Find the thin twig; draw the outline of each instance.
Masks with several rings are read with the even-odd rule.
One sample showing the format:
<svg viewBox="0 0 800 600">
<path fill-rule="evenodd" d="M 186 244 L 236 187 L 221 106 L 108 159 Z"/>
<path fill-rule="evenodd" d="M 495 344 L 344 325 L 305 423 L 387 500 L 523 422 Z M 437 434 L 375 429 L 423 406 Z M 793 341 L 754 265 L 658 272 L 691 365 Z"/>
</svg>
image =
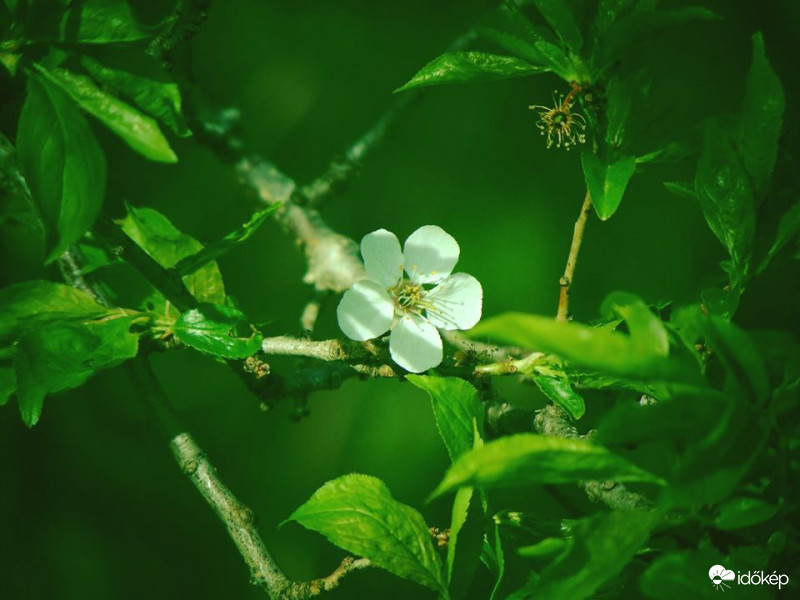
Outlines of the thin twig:
<svg viewBox="0 0 800 600">
<path fill-rule="evenodd" d="M 168 70 L 171 66 L 171 54 L 179 46 L 198 33 L 207 16 L 207 10 L 212 0 L 178 0 L 170 18 L 170 22 L 165 31 L 154 38 L 148 45 L 146 52 L 160 62 Z"/>
<path fill-rule="evenodd" d="M 561 321 L 566 321 L 569 317 L 569 297 L 575 269 L 584 233 L 585 228 L 592 205 L 591 196 L 587 190 L 581 209 L 579 216 L 575 223 L 572 240 L 564 274 L 560 280 L 560 295 L 556 320 Z"/>
<path fill-rule="evenodd" d="M 612 481 L 599 481 L 590 480 L 579 483 L 590 499 L 601 502 L 613 509 L 624 510 L 645 510 L 653 507 L 653 502 L 640 494 L 628 490 L 623 484 Z M 534 420 L 534 427 L 540 434 L 556 437 L 571 439 L 590 439 L 590 436 L 581 436 L 571 423 L 565 411 L 556 405 L 551 404 L 536 413 Z"/>
</svg>

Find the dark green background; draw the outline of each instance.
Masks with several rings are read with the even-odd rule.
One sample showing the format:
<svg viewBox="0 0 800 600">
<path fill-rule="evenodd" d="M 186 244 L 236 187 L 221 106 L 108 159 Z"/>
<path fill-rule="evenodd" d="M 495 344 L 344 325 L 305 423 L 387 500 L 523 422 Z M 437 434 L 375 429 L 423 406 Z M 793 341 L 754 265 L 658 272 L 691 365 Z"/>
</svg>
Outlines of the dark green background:
<svg viewBox="0 0 800 600">
<path fill-rule="evenodd" d="M 101 373 L 79 390 L 48 399 L 40 424 L 28 432 L 11 404 L 0 411 L 0 598 L 261 598 L 263 594 L 248 584 L 246 570 L 224 531 L 183 476 L 149 424 L 120 369 Z M 584 188 L 578 154 L 546 149 L 528 104 L 548 104 L 553 89 L 567 90 L 554 76 L 432 89 L 406 113 L 348 190 L 323 210 L 331 226 L 356 239 L 382 226 L 404 238 L 420 225 L 438 224 L 456 237 L 463 252 L 457 269 L 471 273 L 483 283 L 485 316 L 509 310 L 554 314 L 560 277 Z M 201 33 L 191 43 L 191 66 L 202 94 L 216 104 L 238 106 L 247 143 L 301 182 L 314 177 L 393 103 L 392 91 L 472 24 L 491 2 L 227 1 L 214 3 Z M 447 526 L 448 500 L 423 505 L 448 463 L 423 392 L 395 382 L 349 382 L 341 390 L 312 395 L 310 419 L 290 423 L 290 401 L 266 413 L 226 367 L 186 350 L 154 356 L 152 362 L 179 413 L 229 485 L 257 513 L 266 543 L 291 578 L 305 579 L 329 573 L 343 555 L 320 536 L 293 524 L 276 527 L 322 483 L 347 472 L 367 473 L 385 480 L 397 498 L 422 510 L 431 525 Z M 572 310 L 580 320 L 591 320 L 606 293 L 622 288 L 651 300 L 694 301 L 703 288 L 721 284 L 723 250 L 706 226 L 698 207 L 663 190 L 661 181 L 691 179 L 694 159 L 668 165 L 647 165 L 634 178 L 619 212 L 607 223 L 590 220 L 573 290 Z M 649 43 L 635 58 L 659 75 L 653 86 L 654 108 L 690 129 L 706 116 L 737 108 L 750 55 L 750 33 L 762 28 L 770 58 L 787 91 L 786 130 L 796 132 L 796 66 L 791 60 L 800 10 L 794 1 L 711 2 L 724 21 L 692 24 Z M 109 158 L 108 208 L 119 217 L 123 200 L 163 211 L 178 227 L 203 241 L 213 241 L 242 222 L 254 207 L 228 168 L 191 139 L 174 141 L 181 162 L 175 166 L 150 164 L 96 126 Z M 289 237 L 270 221 L 252 240 L 219 260 L 228 291 L 256 321 L 268 322 L 265 334 L 299 333 L 298 317 L 309 292 L 301 282 L 304 266 Z M 774 274 L 754 281 L 744 300 L 740 323 L 767 327 L 798 319 L 785 311 L 787 294 L 798 298 L 797 279 L 780 266 Z M 432 592 L 371 570 L 350 577 L 330 598 L 428 598 Z M 2 284 L 57 274 L 39 269 L 20 231 L 2 229 Z M 0 127 L 12 140 L 21 99 L 18 86 L 4 75 Z M 526 491 L 517 506 L 558 516 L 558 509 Z M 336 336 L 335 300 L 325 308 L 317 335 Z M 537 401 L 532 390 L 503 383 L 509 396 L 529 405 Z M 486 598 L 488 579 L 483 571 L 473 597 Z M 294 362 L 275 360 L 274 370 L 288 373 Z M 776 198 L 775 218 L 788 198 Z"/>
</svg>

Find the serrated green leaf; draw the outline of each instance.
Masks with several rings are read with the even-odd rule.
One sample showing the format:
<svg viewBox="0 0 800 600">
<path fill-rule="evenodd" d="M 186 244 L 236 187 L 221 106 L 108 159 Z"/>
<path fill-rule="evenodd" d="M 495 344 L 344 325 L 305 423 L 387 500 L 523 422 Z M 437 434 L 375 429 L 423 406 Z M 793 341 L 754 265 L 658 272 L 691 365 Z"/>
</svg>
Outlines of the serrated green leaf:
<svg viewBox="0 0 800 600">
<path fill-rule="evenodd" d="M 552 71 L 568 82 L 580 79 L 573 65 L 563 50 L 547 31 L 532 24 L 521 12 L 514 2 L 506 2 L 478 23 L 477 31 L 480 35 L 530 64 L 545 70 Z"/>
<path fill-rule="evenodd" d="M 105 158 L 85 119 L 74 102 L 46 78 L 32 72 L 28 79 L 28 94 L 19 120 L 16 143 L 20 167 L 30 189 L 32 198 L 45 231 L 46 262 L 52 262 L 70 245 L 75 242 L 92 226 L 101 208 L 105 187 Z"/>
<path fill-rule="evenodd" d="M 781 83 L 771 66 L 766 56 L 762 32 L 757 32 L 752 37 L 753 47 L 752 62 L 747 75 L 741 117 L 741 130 L 739 136 L 739 145 L 744 166 L 751 177 L 755 190 L 760 193 L 765 192 L 770 180 L 778 152 L 778 143 L 782 126 L 782 119 L 785 106 L 785 97 Z"/>
<path fill-rule="evenodd" d="M 575 420 L 579 419 L 585 414 L 585 406 L 584 399 L 574 391 L 565 372 L 550 365 L 535 366 L 530 376 L 539 389 L 553 402 L 560 406 Z"/>
<path fill-rule="evenodd" d="M 616 212 L 622 200 L 626 187 L 635 170 L 636 162 L 635 157 L 623 157 L 610 163 L 605 161 L 590 151 L 584 151 L 581 156 L 586 185 L 592 199 L 592 203 L 598 216 L 602 220 L 607 220 Z"/>
<path fill-rule="evenodd" d="M 579 26 L 568 4 L 562 0 L 533 0 L 534 4 L 547 22 L 553 29 L 559 37 L 573 53 L 578 54 L 582 48 L 583 42 L 583 37 Z"/>
<path fill-rule="evenodd" d="M 726 131 L 717 123 L 709 123 L 704 134 L 704 143 L 695 178 L 695 190 L 706 220 L 710 228 L 726 249 L 731 258 L 731 263 L 728 269 L 732 287 L 741 289 L 749 275 L 749 264 L 755 227 L 755 203 L 749 179 Z"/>
<path fill-rule="evenodd" d="M 66 285 L 47 281 L 30 281 L 15 284 L 0 290 L 0 346 L 13 342 L 31 328 L 39 327 L 55 321 L 85 320 L 98 318 L 109 313 L 109 309 L 99 304 L 89 295 Z"/>
<path fill-rule="evenodd" d="M 796 235 L 800 232 L 800 200 L 784 213 L 779 222 L 777 234 L 775 240 L 759 266 L 757 273 L 763 272 L 768 266 L 776 254 Z"/>
<path fill-rule="evenodd" d="M 483 438 L 484 408 L 478 397 L 477 391 L 472 385 L 460 378 L 417 375 L 408 375 L 406 379 L 415 386 L 426 391 L 430 396 L 437 427 L 451 459 L 454 460 L 473 447 L 475 438 L 473 420 L 478 424 L 479 434 Z"/>
<path fill-rule="evenodd" d="M 538 598 L 568 598 L 572 600 L 580 600 L 591 597 L 603 583 L 615 577 L 649 538 L 651 532 L 661 519 L 660 513 L 655 511 L 614 511 L 599 514 L 577 521 L 572 528 L 573 540 L 568 551 L 561 557 L 542 571 L 541 578 L 532 593 Z"/>
<path fill-rule="evenodd" d="M 141 248 L 165 268 L 173 268 L 182 259 L 195 254 L 203 249 L 203 245 L 193 238 L 181 232 L 162 214 L 154 209 L 133 207 L 127 206 L 128 213 L 121 223 L 122 230 Z M 192 273 L 182 278 L 189 292 L 199 301 L 220 304 L 225 302 L 225 292 L 222 276 L 216 263 L 209 263 Z"/>
<path fill-rule="evenodd" d="M 322 534 L 333 544 L 358 556 L 366 557 L 375 565 L 401 577 L 447 594 L 441 562 L 432 542 L 429 530 L 422 516 L 413 508 L 395 500 L 384 483 L 376 478 L 359 474 L 349 474 L 328 482 L 286 520 L 295 521 L 304 527 Z"/>
<path fill-rule="evenodd" d="M 680 26 L 695 20 L 707 20 L 719 18 L 716 14 L 704 7 L 696 6 L 690 6 L 679 9 L 666 11 L 636 11 L 618 20 L 598 39 L 598 43 L 594 53 L 594 59 L 596 66 L 600 69 L 604 69 L 623 54 L 631 50 L 638 44 L 657 35 L 667 29 Z"/>
<path fill-rule="evenodd" d="M 225 254 L 236 246 L 246 241 L 253 235 L 269 216 L 281 208 L 282 204 L 278 203 L 265 209 L 255 212 L 247 222 L 218 241 L 210 244 L 195 254 L 185 257 L 174 268 L 183 276 L 189 275 L 210 262 Z"/>
<path fill-rule="evenodd" d="M 250 325 L 245 315 L 236 309 L 223 305 L 201 304 L 196 308 L 182 313 L 173 326 L 174 335 L 181 342 L 201 352 L 215 356 L 232 359 L 245 358 L 254 354 L 261 348 L 262 335 Z"/>
<path fill-rule="evenodd" d="M 626 460 L 586 440 L 557 438 L 534 434 L 517 434 L 489 442 L 482 447 L 471 450 L 456 460 L 431 496 L 436 497 L 456 488 L 467 486 L 490 488 L 529 484 L 543 484 L 564 483 L 588 480 L 640 481 L 661 484 L 663 480 L 637 467 Z"/>
<path fill-rule="evenodd" d="M 427 64 L 406 83 L 395 91 L 399 92 L 421 87 L 445 84 L 486 81 L 518 77 L 543 72 L 545 69 L 530 64 L 518 58 L 480 52 L 472 51 L 468 52 L 451 52 L 443 54 Z"/>
<path fill-rule="evenodd" d="M 97 371 L 115 366 L 136 355 L 138 348 L 138 336 L 130 331 L 133 317 L 120 317 L 87 323 L 55 323 L 31 330 L 20 339 L 16 346 L 14 365 L 18 384 L 17 397 L 23 421 L 28 427 L 33 427 L 40 417 L 44 399 L 46 395 L 80 386 Z"/>
<path fill-rule="evenodd" d="M 128 144 L 132 149 L 153 161 L 169 163 L 175 163 L 178 159 L 155 121 L 97 86 L 91 78 L 62 68 L 48 69 L 38 63 L 35 69 L 51 82 L 69 95 L 84 110 L 98 119 Z"/>
<path fill-rule="evenodd" d="M 738 497 L 726 500 L 718 507 L 717 514 L 714 520 L 715 527 L 724 530 L 731 530 L 751 526 L 771 519 L 777 512 L 779 507 L 756 498 Z"/>
<path fill-rule="evenodd" d="M 573 322 L 558 322 L 551 318 L 520 313 L 508 313 L 482 321 L 468 333 L 470 337 L 491 339 L 494 343 L 503 343 L 555 354 L 566 360 L 572 365 L 581 365 L 612 375 L 649 380 L 693 382 L 699 381 L 699 373 L 694 365 L 684 363 L 675 358 L 662 356 L 658 348 L 644 348 L 639 339 L 603 328 L 595 328 Z"/>
<path fill-rule="evenodd" d="M 182 112 L 182 100 L 177 83 L 159 81 L 140 76 L 123 70 L 109 67 L 88 56 L 83 55 L 80 63 L 92 77 L 107 89 L 134 103 L 139 109 L 160 121 L 176 134 L 182 137 L 190 136 L 191 132 L 185 122 Z"/>
</svg>

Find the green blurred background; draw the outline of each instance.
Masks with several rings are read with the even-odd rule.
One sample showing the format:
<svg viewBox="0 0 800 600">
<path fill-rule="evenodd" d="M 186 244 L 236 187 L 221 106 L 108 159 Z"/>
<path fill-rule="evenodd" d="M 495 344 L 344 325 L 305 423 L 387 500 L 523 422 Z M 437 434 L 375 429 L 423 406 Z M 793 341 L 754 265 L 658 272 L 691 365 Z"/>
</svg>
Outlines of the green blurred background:
<svg viewBox="0 0 800 600">
<path fill-rule="evenodd" d="M 222 527 L 182 475 L 144 415 L 121 370 L 103 371 L 80 390 L 47 399 L 41 423 L 28 432 L 11 404 L 0 412 L 0 598 L 262 598 Z M 554 314 L 560 277 L 583 192 L 579 154 L 546 149 L 528 104 L 548 104 L 553 90 L 567 91 L 554 76 L 432 89 L 411 107 L 346 192 L 323 209 L 331 226 L 356 239 L 382 226 L 404 238 L 421 224 L 439 224 L 458 239 L 463 253 L 457 269 L 476 275 L 485 289 L 484 316 L 510 310 Z M 190 64 L 202 95 L 219 105 L 239 107 L 247 144 L 301 182 L 313 178 L 393 104 L 392 91 L 472 25 L 493 3 L 453 1 L 365 2 L 225 0 L 212 4 L 207 22 L 191 44 Z M 306 579 L 328 574 L 343 553 L 295 524 L 276 526 L 325 481 L 352 471 L 383 478 L 398 499 L 421 509 L 430 525 L 448 525 L 448 501 L 423 504 L 448 463 L 423 392 L 396 382 L 349 382 L 340 390 L 312 395 L 310 419 L 291 423 L 288 399 L 267 413 L 225 366 L 186 350 L 153 356 L 152 363 L 182 418 L 232 489 L 255 511 L 268 546 L 291 578 Z M 694 301 L 702 289 L 722 283 L 722 249 L 705 225 L 699 207 L 664 190 L 661 181 L 692 179 L 694 159 L 646 166 L 634 178 L 619 212 L 609 222 L 589 221 L 570 307 L 579 320 L 592 320 L 605 294 L 621 288 L 651 300 Z M 684 124 L 689 134 L 704 117 L 737 108 L 750 55 L 750 33 L 762 28 L 771 60 L 787 91 L 787 131 L 796 133 L 797 86 L 790 42 L 797 40 L 800 11 L 794 1 L 708 2 L 725 20 L 689 25 L 648 43 L 634 59 L 656 72 L 650 112 Z M 240 224 L 254 208 L 254 200 L 242 192 L 229 168 L 191 139 L 174 141 L 181 163 L 171 167 L 147 162 L 97 126 L 109 159 L 108 208 L 121 217 L 123 201 L 160 210 L 184 231 L 203 241 L 212 241 Z M 301 281 L 304 265 L 291 240 L 275 223 L 267 223 L 252 240 L 219 260 L 228 291 L 256 321 L 267 322 L 265 334 L 299 334 L 299 315 L 309 293 Z M 786 293 L 798 298 L 797 282 L 778 267 L 775 275 L 754 281 L 740 316 L 743 325 L 797 324 L 797 312 L 786 313 Z M 433 598 L 426 590 L 374 570 L 350 576 L 330 598 Z M 2 239 L 2 284 L 58 274 L 40 270 L 21 233 L 5 227 Z M 5 75 L 0 127 L 12 139 L 21 99 Z M 548 496 L 526 491 L 512 507 L 564 516 Z M 323 310 L 317 336 L 336 336 L 336 299 Z M 502 384 L 509 397 L 532 407 L 538 400 L 531 389 Z M 472 597 L 488 598 L 485 570 Z M 273 370 L 286 373 L 296 367 L 291 360 L 275 360 Z M 158 13 L 158 3 L 140 7 L 144 19 Z"/>
</svg>

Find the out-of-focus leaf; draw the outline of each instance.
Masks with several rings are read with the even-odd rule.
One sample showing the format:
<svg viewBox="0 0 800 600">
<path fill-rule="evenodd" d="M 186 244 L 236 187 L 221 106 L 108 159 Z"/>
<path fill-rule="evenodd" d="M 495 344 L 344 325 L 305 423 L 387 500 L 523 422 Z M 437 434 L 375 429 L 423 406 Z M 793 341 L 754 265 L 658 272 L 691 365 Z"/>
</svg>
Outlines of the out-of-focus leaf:
<svg viewBox="0 0 800 600">
<path fill-rule="evenodd" d="M 766 255 L 759 266 L 758 273 L 763 272 L 777 253 L 800 231 L 800 201 L 798 201 L 782 216 L 779 222 L 776 238 Z"/>
<path fill-rule="evenodd" d="M 536 365 L 531 373 L 531 377 L 541 391 L 552 401 L 560 406 L 569 414 L 571 418 L 576 420 L 581 418 L 585 412 L 585 404 L 583 399 L 572 387 L 566 373 L 562 370 L 551 365 Z"/>
<path fill-rule="evenodd" d="M 552 556 L 563 552 L 568 546 L 567 540 L 563 538 L 547 538 L 533 545 L 521 547 L 517 550 L 519 555 L 526 558 L 540 558 Z"/>
<path fill-rule="evenodd" d="M 667 29 L 680 26 L 695 20 L 707 20 L 719 18 L 716 14 L 704 7 L 696 6 L 690 6 L 679 9 L 666 11 L 636 11 L 620 19 L 610 26 L 598 41 L 598 45 L 594 53 L 596 66 L 600 69 L 606 68 L 624 53 L 630 50 L 638 44 L 657 35 Z"/>
<path fill-rule="evenodd" d="M 626 460 L 586 440 L 557 438 L 534 434 L 518 434 L 492 441 L 463 455 L 456 460 L 431 496 L 436 497 L 458 487 L 469 486 L 489 488 L 538 483 L 563 483 L 588 480 L 640 481 L 661 484 L 663 480 L 635 466 Z"/>
<path fill-rule="evenodd" d="M 195 308 L 182 313 L 174 325 L 173 330 L 176 338 L 188 346 L 207 354 L 230 359 L 243 358 L 252 355 L 260 349 L 262 338 L 261 334 L 250 325 L 245 315 L 238 310 L 222 305 L 202 304 Z"/>
<path fill-rule="evenodd" d="M 99 304 L 87 294 L 66 285 L 47 281 L 31 281 L 14 284 L 0 290 L 0 346 L 14 341 L 29 329 L 42 326 L 55 321 L 64 322 L 74 320 L 84 320 L 98 318 L 108 313 L 109 309 Z"/>
<path fill-rule="evenodd" d="M 415 386 L 426 391 L 430 396 L 437 427 L 452 460 L 456 459 L 465 452 L 472 449 L 475 439 L 473 422 L 476 422 L 479 429 L 479 435 L 483 437 L 484 408 L 478 397 L 476 389 L 470 384 L 462 379 L 453 377 L 444 378 L 435 376 L 409 375 L 406 379 Z"/>
<path fill-rule="evenodd" d="M 395 500 L 384 483 L 376 478 L 359 474 L 349 474 L 328 482 L 286 520 L 295 521 L 304 527 L 322 534 L 333 544 L 356 555 L 368 558 L 373 564 L 398 576 L 440 591 L 444 596 L 448 596 L 440 559 L 432 544 L 430 532 L 422 516 L 413 508 Z"/>
<path fill-rule="evenodd" d="M 699 200 L 694 188 L 693 184 L 689 183 L 668 181 L 663 184 L 666 189 L 676 195 L 687 200 L 693 201 L 697 201 Z"/>
<path fill-rule="evenodd" d="M 550 32 L 534 26 L 520 11 L 515 2 L 506 2 L 480 22 L 477 29 L 480 35 L 529 63 L 544 70 L 552 71 L 560 76 L 566 81 L 575 81 L 580 79 L 572 63 L 555 39 L 551 40 Z"/>
<path fill-rule="evenodd" d="M 593 27 L 594 39 L 596 40 L 603 36 L 608 29 L 626 13 L 631 11 L 637 3 L 637 0 L 599 0 L 596 11 L 593 23 Z"/>
<path fill-rule="evenodd" d="M 451 52 L 443 54 L 427 64 L 406 83 L 395 91 L 403 91 L 426 86 L 457 83 L 486 81 L 511 78 L 545 72 L 544 68 L 532 65 L 518 58 L 481 52 L 471 51 L 467 52 Z"/>
<path fill-rule="evenodd" d="M 583 37 L 579 26 L 568 4 L 562 0 L 534 0 L 535 5 L 544 18 L 553 29 L 559 37 L 573 53 L 578 54 L 583 44 Z"/>
<path fill-rule="evenodd" d="M 785 102 L 784 92 L 780 81 L 771 67 L 766 56 L 762 32 L 757 32 L 752 36 L 753 47 L 752 62 L 746 79 L 744 98 L 741 116 L 741 130 L 738 144 L 742 154 L 743 163 L 752 180 L 754 189 L 761 194 L 765 191 L 769 183 L 777 155 Z"/>
<path fill-rule="evenodd" d="M 669 352 L 669 340 L 667 330 L 663 323 L 638 296 L 623 292 L 613 292 L 606 297 L 601 306 L 601 311 L 606 318 L 622 317 L 628 328 L 632 342 L 639 346 L 643 352 L 650 352 L 663 356 L 667 356 Z"/>
<path fill-rule="evenodd" d="M 234 231 L 226 235 L 222 239 L 207 246 L 195 254 L 183 258 L 175 267 L 178 272 L 184 276 L 191 274 L 215 259 L 225 254 L 236 246 L 248 240 L 258 229 L 270 215 L 280 208 L 282 204 L 274 204 L 268 208 L 255 212 L 248 221 Z"/>
<path fill-rule="evenodd" d="M 135 20 L 128 0 L 76 0 L 69 2 L 61 0 L 54 2 L 32 2 L 25 27 L 28 37 L 37 42 L 61 42 L 87 44 L 101 44 L 137 41 L 154 35 Z"/>
<path fill-rule="evenodd" d="M 48 79 L 32 73 L 28 80 L 28 93 L 19 121 L 16 143 L 20 167 L 30 189 L 32 197 L 45 231 L 46 262 L 52 262 L 70 245 L 78 240 L 93 224 L 100 210 L 105 190 L 105 158 L 83 115 L 73 101 Z"/>
<path fill-rule="evenodd" d="M 751 526 L 771 519 L 777 512 L 779 507 L 756 498 L 736 497 L 725 501 L 718 508 L 717 515 L 714 520 L 714 524 L 718 529 L 731 530 Z"/>
<path fill-rule="evenodd" d="M 80 386 L 92 375 L 99 370 L 112 367 L 136 355 L 138 348 L 138 336 L 130 331 L 132 317 L 119 317 L 88 323 L 77 323 L 61 322 L 30 330 L 17 343 L 14 362 L 18 384 L 17 397 L 23 421 L 29 428 L 35 425 L 41 414 L 44 397 L 49 394 Z"/>
<path fill-rule="evenodd" d="M 0 364 L 0 406 L 5 405 L 11 396 L 17 389 L 17 385 L 16 376 L 12 365 Z"/>
<path fill-rule="evenodd" d="M 87 76 L 75 73 L 63 68 L 48 69 L 38 63 L 35 68 L 53 84 L 58 86 L 79 104 L 84 110 L 98 119 L 119 136 L 134 150 L 151 160 L 168 163 L 177 162 L 177 157 L 155 121 L 97 86 L 92 79 Z"/>
<path fill-rule="evenodd" d="M 638 82 L 635 78 L 622 79 L 614 76 L 609 82 L 606 89 L 607 104 L 606 113 L 606 143 L 615 148 L 621 147 L 626 139 L 628 120 L 631 112 Z"/>
<path fill-rule="evenodd" d="M 134 103 L 139 109 L 160 121 L 176 134 L 183 137 L 190 136 L 191 132 L 185 122 L 182 112 L 182 100 L 177 83 L 159 81 L 147 78 L 125 71 L 109 67 L 87 56 L 81 56 L 81 65 L 106 89 L 110 90 Z"/>
<path fill-rule="evenodd" d="M 607 220 L 615 213 L 620 204 L 629 181 L 635 171 L 636 161 L 635 157 L 623 157 L 611 163 L 606 162 L 598 156 L 590 151 L 584 151 L 581 156 L 584 174 L 587 188 L 592 198 L 592 203 L 598 216 L 602 220 Z"/>
<path fill-rule="evenodd" d="M 673 600 L 677 598 L 692 598 L 712 600 L 720 598 L 720 591 L 715 589 L 708 579 L 709 568 L 718 564 L 724 564 L 724 557 L 718 552 L 709 549 L 701 550 L 670 552 L 664 554 L 656 558 L 642 575 L 640 579 L 640 588 L 646 597 L 661 600 Z M 753 590 L 748 590 L 748 594 L 752 594 Z"/>
<path fill-rule="evenodd" d="M 483 321 L 469 332 L 470 337 L 491 339 L 495 343 L 503 343 L 555 354 L 566 360 L 572 365 L 588 367 L 608 374 L 647 380 L 698 382 L 700 377 L 694 365 L 686 364 L 676 358 L 663 355 L 660 347 L 645 347 L 641 339 L 603 328 L 596 328 L 573 322 L 558 322 L 551 318 L 520 313 L 507 313 Z"/>
<path fill-rule="evenodd" d="M 658 511 L 615 511 L 597 514 L 577 522 L 572 527 L 573 539 L 568 551 L 561 557 L 542 571 L 540 581 L 533 591 L 536 598 L 567 598 L 577 600 L 591 597 L 603 583 L 613 578 L 622 570 L 632 557 L 645 543 L 662 516 Z"/>
<path fill-rule="evenodd" d="M 731 262 L 728 270 L 733 288 L 741 288 L 748 277 L 750 256 L 755 228 L 755 203 L 748 176 L 735 151 L 732 142 L 727 133 L 719 124 L 709 123 L 704 134 L 704 142 L 695 178 L 695 189 L 708 226 L 730 254 Z"/>
<path fill-rule="evenodd" d="M 164 215 L 153 209 L 128 206 L 128 213 L 120 226 L 128 236 L 163 267 L 172 268 L 182 259 L 195 254 L 203 249 L 203 245 L 193 238 L 180 232 Z M 222 304 L 225 300 L 225 292 L 221 274 L 216 263 L 209 263 L 191 274 L 184 276 L 183 280 L 191 294 L 198 300 L 215 304 Z"/>
</svg>

